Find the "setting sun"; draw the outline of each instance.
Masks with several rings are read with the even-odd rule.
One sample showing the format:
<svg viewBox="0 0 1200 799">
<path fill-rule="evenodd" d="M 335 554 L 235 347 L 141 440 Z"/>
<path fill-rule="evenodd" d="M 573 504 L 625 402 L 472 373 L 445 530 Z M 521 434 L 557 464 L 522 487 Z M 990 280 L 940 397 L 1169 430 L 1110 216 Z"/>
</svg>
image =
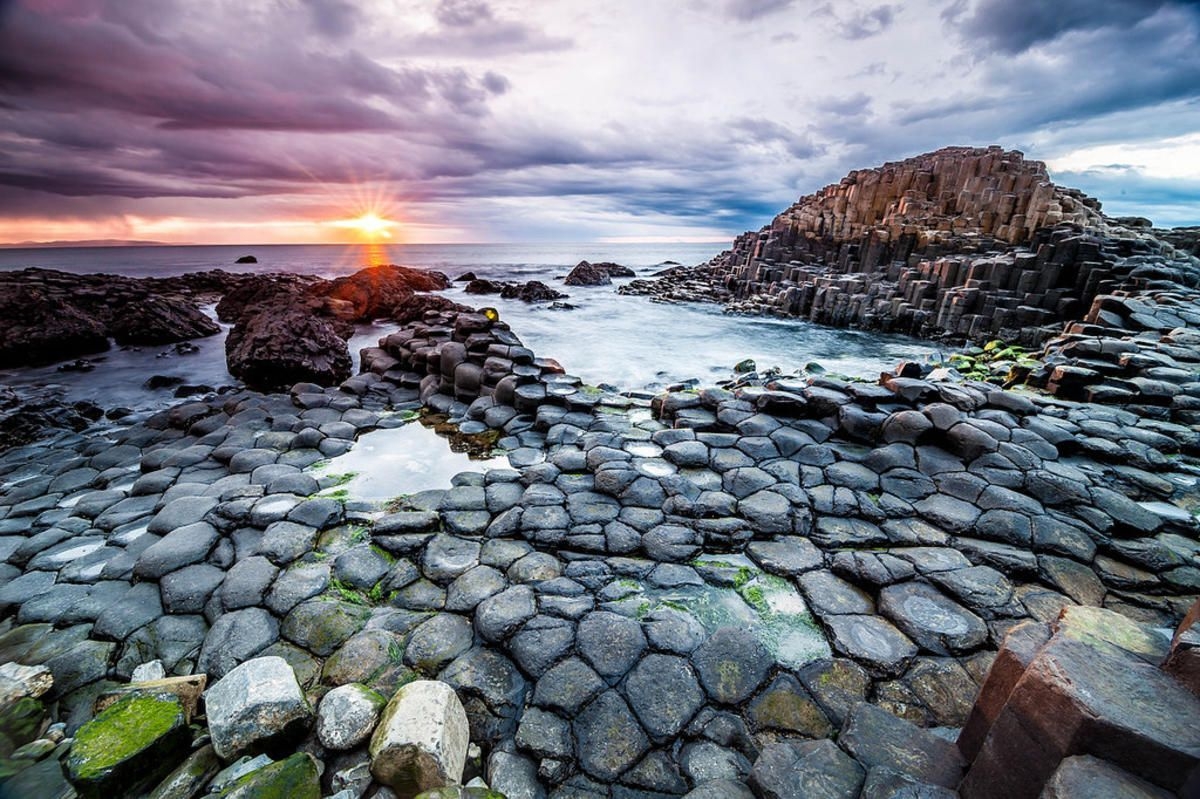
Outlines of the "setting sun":
<svg viewBox="0 0 1200 799">
<path fill-rule="evenodd" d="M 355 218 L 333 221 L 334 226 L 355 230 L 368 239 L 385 238 L 392 238 L 392 229 L 401 223 L 380 216 L 374 212 L 367 212 Z"/>
</svg>

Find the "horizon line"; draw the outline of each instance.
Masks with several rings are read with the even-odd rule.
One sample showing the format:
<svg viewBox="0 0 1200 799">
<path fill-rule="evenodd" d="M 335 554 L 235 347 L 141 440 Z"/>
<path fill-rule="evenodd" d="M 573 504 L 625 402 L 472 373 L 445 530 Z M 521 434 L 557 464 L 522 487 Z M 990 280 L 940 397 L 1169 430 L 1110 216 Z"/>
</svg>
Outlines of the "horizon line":
<svg viewBox="0 0 1200 799">
<path fill-rule="evenodd" d="M 574 246 L 582 245 L 693 244 L 718 244 L 731 242 L 734 236 L 724 238 L 706 239 L 623 239 L 619 241 L 593 240 L 541 240 L 533 239 L 522 241 L 418 241 L 396 242 L 310 242 L 235 243 L 169 242 L 145 241 L 127 242 L 116 240 L 111 242 L 91 240 L 32 242 L 0 242 L 0 249 L 55 249 L 181 247 L 276 247 L 299 246 L 357 247 L 420 246 L 549 245 Z"/>
</svg>

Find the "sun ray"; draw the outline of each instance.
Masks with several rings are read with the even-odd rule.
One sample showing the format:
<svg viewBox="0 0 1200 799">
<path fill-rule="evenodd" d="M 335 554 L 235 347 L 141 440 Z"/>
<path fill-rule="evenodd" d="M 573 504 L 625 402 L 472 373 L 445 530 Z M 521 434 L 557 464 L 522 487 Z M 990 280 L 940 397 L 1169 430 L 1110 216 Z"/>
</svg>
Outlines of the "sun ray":
<svg viewBox="0 0 1200 799">
<path fill-rule="evenodd" d="M 356 217 L 332 221 L 330 224 L 336 227 L 354 230 L 368 240 L 389 239 L 393 237 L 393 229 L 399 226 L 399 222 L 380 216 L 376 211 L 367 211 Z"/>
</svg>

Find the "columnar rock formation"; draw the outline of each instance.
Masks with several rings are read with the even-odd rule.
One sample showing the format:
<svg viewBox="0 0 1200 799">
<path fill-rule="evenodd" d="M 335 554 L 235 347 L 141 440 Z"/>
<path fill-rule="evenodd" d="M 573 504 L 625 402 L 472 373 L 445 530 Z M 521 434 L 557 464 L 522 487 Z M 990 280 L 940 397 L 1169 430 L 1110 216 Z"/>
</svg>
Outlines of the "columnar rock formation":
<svg viewBox="0 0 1200 799">
<path fill-rule="evenodd" d="M 1026 160 L 1020 152 L 954 147 L 872 169 L 853 171 L 840 182 L 801 199 L 761 230 L 737 237 L 732 248 L 698 269 L 679 269 L 659 283 L 635 281 L 623 292 L 652 294 L 667 299 L 717 299 L 734 310 L 803 317 L 815 322 L 981 342 L 998 337 L 1036 346 L 1061 332 L 1063 322 L 1082 318 L 1097 297 L 1130 285 L 1133 268 L 1122 261 L 1139 254 L 1164 254 L 1170 258 L 1185 257 L 1154 239 L 1141 220 L 1108 220 L 1099 213 L 1101 204 L 1077 191 L 1054 186 L 1041 162 Z"/>
</svg>

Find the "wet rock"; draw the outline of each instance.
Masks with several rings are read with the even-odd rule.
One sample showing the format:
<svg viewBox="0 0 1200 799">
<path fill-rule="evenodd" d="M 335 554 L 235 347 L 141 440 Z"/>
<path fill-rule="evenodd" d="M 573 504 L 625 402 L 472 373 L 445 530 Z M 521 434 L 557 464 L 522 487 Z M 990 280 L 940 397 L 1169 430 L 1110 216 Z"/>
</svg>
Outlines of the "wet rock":
<svg viewBox="0 0 1200 799">
<path fill-rule="evenodd" d="M 822 710 L 799 682 L 791 675 L 781 675 L 774 680 L 754 699 L 749 708 L 748 717 L 757 730 L 774 730 L 790 734 L 796 734 L 810 738 L 823 738 L 832 735 L 833 728 Z"/>
<path fill-rule="evenodd" d="M 444 683 L 421 680 L 401 687 L 387 704 L 370 744 L 371 774 L 378 781 L 403 796 L 461 782 L 470 736 L 466 711 L 452 689 Z"/>
<path fill-rule="evenodd" d="M 180 799 L 199 796 L 215 775 L 220 771 L 221 765 L 212 745 L 206 745 L 195 751 L 155 787 L 154 791 L 149 795 L 150 799 Z"/>
<path fill-rule="evenodd" d="M 191 737 L 186 723 L 182 706 L 175 697 L 140 694 L 122 698 L 79 729 L 65 764 L 68 779 L 84 799 L 133 794 L 160 779 L 187 751 Z"/>
<path fill-rule="evenodd" d="M 587 664 L 576 658 L 570 658 L 552 667 L 537 681 L 533 697 L 533 704 L 559 710 L 571 717 L 577 714 L 581 707 L 604 690 L 606 684 Z"/>
<path fill-rule="evenodd" d="M 529 586 L 520 585 L 511 587 L 481 602 L 475 613 L 475 628 L 486 641 L 497 642 L 502 640 L 513 632 L 522 624 L 537 613 L 536 603 L 533 591 Z"/>
<path fill-rule="evenodd" d="M 754 765 L 750 780 L 762 796 L 772 799 L 856 799 L 865 777 L 864 769 L 835 745 L 831 740 L 806 742 L 782 742 L 766 746 Z"/>
<path fill-rule="evenodd" d="M 232 669 L 204 694 L 210 732 L 216 752 L 226 762 L 244 754 L 283 753 L 310 729 L 315 717 L 290 665 L 280 657 L 268 656 L 249 660 Z"/>
<path fill-rule="evenodd" d="M 299 382 L 309 382 L 324 386 L 336 385 L 350 376 L 351 360 L 343 336 L 330 320 L 317 316 L 303 306 L 286 302 L 256 307 L 256 312 L 244 313 L 226 338 L 226 357 L 230 372 L 251 387 L 266 391 L 286 389 Z"/>
<path fill-rule="evenodd" d="M 880 592 L 880 611 L 925 649 L 936 654 L 960 653 L 977 648 L 987 640 L 988 632 L 986 625 L 977 615 L 957 604 L 926 583 L 911 582 L 887 587 Z"/>
<path fill-rule="evenodd" d="M 956 787 L 962 777 L 965 763 L 961 754 L 953 743 L 921 729 L 874 706 L 864 702 L 856 706 L 849 715 L 838 738 L 839 745 L 867 767 L 882 766 L 907 775 L 921 782 L 926 782 L 949 788 Z"/>
<path fill-rule="evenodd" d="M 603 677 L 614 678 L 622 676 L 632 667 L 646 647 L 646 639 L 639 622 L 611 612 L 599 611 L 589 614 L 580 622 L 576 638 L 580 655 Z"/>
<path fill-rule="evenodd" d="M 469 649 L 473 641 L 473 631 L 471 623 L 466 617 L 442 613 L 434 616 L 420 625 L 413 632 L 404 650 L 404 664 L 427 674 L 435 674 L 446 665 Z"/>
<path fill-rule="evenodd" d="M 135 574 L 140 577 L 154 579 L 160 578 L 183 567 L 203 560 L 218 540 L 220 534 L 212 525 L 205 522 L 198 522 L 176 528 L 160 540 L 150 545 L 139 555 L 134 567 Z"/>
<path fill-rule="evenodd" d="M 253 607 L 224 614 L 217 619 L 205 637 L 197 661 L 197 669 L 219 679 L 240 663 L 248 660 L 279 639 L 279 624 L 270 613 L 261 608 Z"/>
<path fill-rule="evenodd" d="M 602 265 L 594 265 L 586 261 L 582 261 L 569 272 L 564 281 L 564 285 L 571 286 L 598 286 L 611 284 L 610 272 Z"/>
<path fill-rule="evenodd" d="M 1102 759 L 1089 755 L 1080 755 L 1064 759 L 1047 783 L 1042 793 L 1043 799 L 1080 799 L 1105 796 L 1122 797 L 1129 799 L 1169 799 L 1169 795 L 1158 787 Z"/>
<path fill-rule="evenodd" d="M 613 782 L 641 758 L 649 748 L 649 742 L 623 698 L 614 690 L 600 695 L 575 718 L 573 727 L 578 743 L 580 765 L 589 775 L 606 782 Z"/>
<path fill-rule="evenodd" d="M 527 683 L 511 660 L 494 650 L 475 647 L 455 660 L 441 672 L 438 678 L 459 692 L 469 720 L 472 740 L 490 744 L 512 735 L 516 727 L 516 719 L 526 700 Z"/>
<path fill-rule="evenodd" d="M 908 776 L 881 766 L 869 768 L 860 799 L 924 799 L 957 799 L 958 795 L 954 790 L 931 784 L 917 781 Z"/>
<path fill-rule="evenodd" d="M 773 662 L 773 658 L 756 636 L 746 630 L 730 627 L 723 627 L 715 632 L 709 639 L 696 650 L 692 657 L 693 664 L 707 693 L 714 701 L 729 704 L 737 704 L 746 700 L 764 681 Z"/>
<path fill-rule="evenodd" d="M 382 695 L 360 684 L 352 683 L 334 688 L 321 699 L 317 712 L 316 733 L 321 744 L 329 750 L 340 751 L 350 750 L 367 740 L 375 729 L 386 700 Z"/>
<path fill-rule="evenodd" d="M 312 755 L 306 752 L 297 752 L 284 759 L 253 771 L 237 780 L 222 792 L 221 799 L 257 799 L 261 797 L 280 796 L 298 799 L 319 799 L 321 792 L 318 764 Z"/>
<path fill-rule="evenodd" d="M 363 628 L 371 613 L 370 608 L 350 602 L 321 599 L 313 599 L 301 603 L 289 612 L 280 628 L 282 636 L 318 656 L 329 656 L 350 637 Z"/>
<path fill-rule="evenodd" d="M 918 651 L 914 643 L 883 617 L 865 615 L 840 615 L 827 617 L 822 620 L 830 634 L 830 643 L 835 651 L 857 661 L 874 674 L 884 676 L 893 676 L 904 671 Z"/>
<path fill-rule="evenodd" d="M 625 685 L 625 691 L 632 709 L 652 738 L 663 739 L 676 735 L 704 704 L 705 696 L 688 661 L 684 658 L 659 654 L 651 654 L 642 659 L 630 673 Z"/>
<path fill-rule="evenodd" d="M 545 671 L 571 651 L 575 643 L 575 626 L 566 620 L 545 615 L 540 615 L 530 620 L 510 640 L 509 648 L 512 655 L 525 672 L 536 677 L 541 676 Z"/>
<path fill-rule="evenodd" d="M 553 713 L 531 707 L 523 715 L 516 737 L 516 744 L 523 750 L 530 752 L 540 758 L 550 758 L 565 759 L 573 757 L 574 749 L 569 722 Z"/>
</svg>

